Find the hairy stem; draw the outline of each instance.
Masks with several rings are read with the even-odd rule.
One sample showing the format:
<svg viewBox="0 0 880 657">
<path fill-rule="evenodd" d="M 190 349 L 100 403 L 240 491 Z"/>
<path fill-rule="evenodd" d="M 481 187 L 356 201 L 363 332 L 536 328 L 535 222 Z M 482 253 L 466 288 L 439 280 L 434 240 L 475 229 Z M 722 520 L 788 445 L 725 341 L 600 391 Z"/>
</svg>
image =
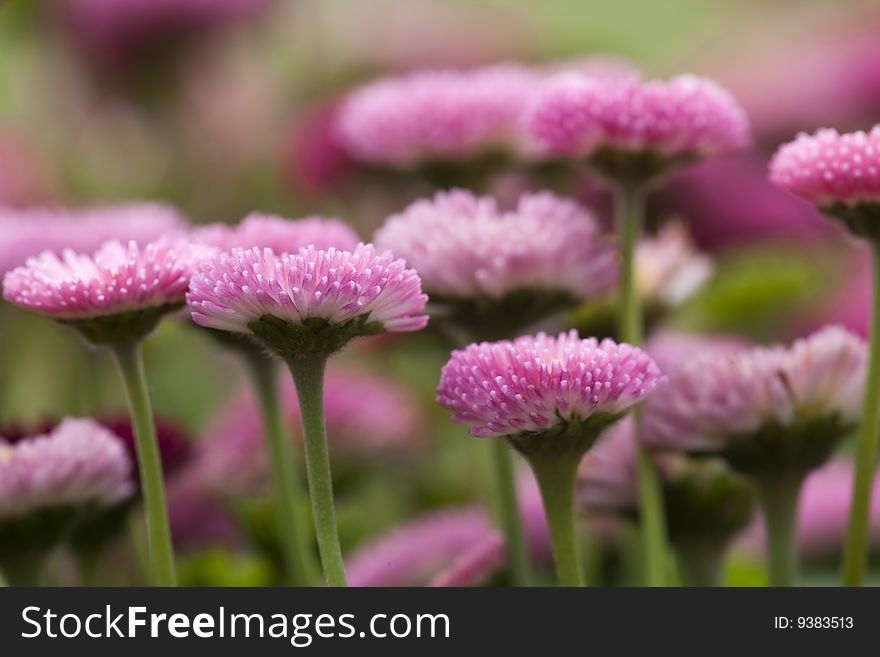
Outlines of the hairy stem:
<svg viewBox="0 0 880 657">
<path fill-rule="evenodd" d="M 316 579 L 317 565 L 311 546 L 312 533 L 307 516 L 304 514 L 303 493 L 298 475 L 290 436 L 286 430 L 279 399 L 277 371 L 275 362 L 256 353 L 247 357 L 255 391 L 260 403 L 268 452 L 273 474 L 277 519 L 282 541 L 283 555 L 288 583 L 294 586 L 307 586 Z"/>
<path fill-rule="evenodd" d="M 326 585 L 339 587 L 347 585 L 335 514 L 332 480 L 326 432 L 323 399 L 324 374 L 326 362 L 324 356 L 305 359 L 291 359 L 288 364 L 295 383 L 301 412 L 309 490 L 313 513 L 313 519 Z"/>
<path fill-rule="evenodd" d="M 530 582 L 528 555 L 517 498 L 512 449 L 502 440 L 489 440 L 493 469 L 494 494 L 500 525 L 504 535 L 509 567 L 511 568 L 512 581 L 515 586 L 528 586 Z"/>
<path fill-rule="evenodd" d="M 878 436 L 880 429 L 880 240 L 873 242 L 873 293 L 869 348 L 868 370 L 865 384 L 863 409 L 858 429 L 854 481 L 849 523 L 843 558 L 843 583 L 847 586 L 860 586 L 863 581 L 868 560 L 868 541 L 870 506 L 877 462 Z"/>
<path fill-rule="evenodd" d="M 617 228 L 621 241 L 622 263 L 619 314 L 619 336 L 622 341 L 635 345 L 641 344 L 644 336 L 643 314 L 636 284 L 635 253 L 644 220 L 644 193 L 638 189 L 621 186 L 616 190 L 615 209 Z M 645 569 L 646 584 L 650 586 L 663 586 L 666 582 L 666 571 L 668 562 L 665 512 L 659 478 L 653 463 L 640 440 L 640 424 L 636 408 L 636 437 L 638 445 L 637 467 L 641 540 Z"/>
<path fill-rule="evenodd" d="M 153 584 L 160 586 L 176 586 L 176 576 L 161 460 L 143 363 L 140 342 L 134 341 L 114 344 L 113 352 L 126 392 L 135 439 L 144 504 Z"/>
</svg>

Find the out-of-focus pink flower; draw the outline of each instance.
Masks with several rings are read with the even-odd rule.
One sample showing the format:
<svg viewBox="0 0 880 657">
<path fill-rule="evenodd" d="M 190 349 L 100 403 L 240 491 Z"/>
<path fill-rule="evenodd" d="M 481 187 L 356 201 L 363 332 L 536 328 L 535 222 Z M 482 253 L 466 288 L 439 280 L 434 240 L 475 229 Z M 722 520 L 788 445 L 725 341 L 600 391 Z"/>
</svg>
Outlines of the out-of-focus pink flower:
<svg viewBox="0 0 880 657">
<path fill-rule="evenodd" d="M 354 163 L 340 144 L 335 129 L 338 111 L 338 101 L 320 104 L 306 111 L 296 119 L 283 145 L 282 164 L 286 181 L 297 191 L 315 194 L 329 192 L 340 184 L 354 168 Z"/>
<path fill-rule="evenodd" d="M 238 248 L 268 248 L 278 255 L 285 253 L 295 253 L 308 246 L 324 250 L 334 247 L 341 250 L 353 250 L 360 240 L 352 228 L 340 220 L 313 216 L 295 220 L 286 219 L 279 216 L 259 213 L 251 213 L 235 226 L 224 224 L 212 224 L 195 228 L 191 233 L 191 237 L 194 241 L 204 243 L 226 251 Z"/>
<path fill-rule="evenodd" d="M 758 138 L 772 141 L 801 130 L 812 131 L 824 125 L 855 126 L 867 119 L 876 118 L 880 106 L 880 31 L 877 22 L 853 27 L 851 20 L 843 30 L 823 23 L 821 30 L 813 29 L 792 39 L 772 38 L 769 48 L 753 44 L 747 49 L 738 49 L 737 56 L 724 63 L 734 68 L 720 73 L 726 85 L 744 106 Z M 792 74 L 795 69 L 807 74 Z"/>
<path fill-rule="evenodd" d="M 114 239 L 124 243 L 133 241 L 143 246 L 163 236 L 181 236 L 185 231 L 186 221 L 176 209 L 163 204 L 146 202 L 98 206 L 76 209 L 34 208 L 18 210 L 0 208 L 0 273 L 4 273 L 45 251 L 61 252 L 66 249 L 79 253 L 92 253 L 105 243 Z"/>
<path fill-rule="evenodd" d="M 586 420 L 595 415 L 617 416 L 664 384 L 666 379 L 646 352 L 627 344 L 617 344 L 611 340 L 581 339 L 574 330 L 554 337 L 542 333 L 513 340 L 469 345 L 466 349 L 454 351 L 442 371 L 437 391 L 437 402 L 452 412 L 451 420 L 470 427 L 471 436 L 496 437 L 546 431 L 561 424 Z"/>
<path fill-rule="evenodd" d="M 182 550 L 203 548 L 207 546 L 226 545 L 235 545 L 241 538 L 241 530 L 235 518 L 219 498 L 206 489 L 198 479 L 189 477 L 190 470 L 183 470 L 179 475 L 168 482 L 168 501 L 169 521 L 175 547 Z"/>
<path fill-rule="evenodd" d="M 337 127 L 340 143 L 352 157 L 370 163 L 396 167 L 409 167 L 425 162 L 441 160 L 460 160 L 498 151 L 510 154 L 523 154 L 527 152 L 519 127 L 520 117 L 542 76 L 541 72 L 510 64 L 502 64 L 463 71 L 443 70 L 418 72 L 401 77 L 380 79 L 357 90 L 344 102 L 339 111 Z"/>
<path fill-rule="evenodd" d="M 390 459 L 403 459 L 416 452 L 424 443 L 426 428 L 419 401 L 407 390 L 381 378 L 363 373 L 335 369 L 331 367 L 327 372 L 324 397 L 328 436 L 334 456 L 372 463 Z M 256 490 L 270 481 L 264 439 L 263 423 L 258 404 L 249 390 L 244 390 L 221 410 L 205 430 L 195 465 L 206 484 L 220 490 Z M 295 387 L 288 375 L 280 378 L 282 407 L 289 426 L 294 427 L 299 440 L 300 414 Z"/>
<path fill-rule="evenodd" d="M 461 554 L 479 543 L 492 533 L 491 526 L 485 513 L 476 507 L 461 510 L 436 512 L 396 529 L 389 534 L 360 548 L 350 557 L 346 568 L 350 585 L 363 587 L 378 586 L 403 586 L 426 581 Z"/>
<path fill-rule="evenodd" d="M 269 249 L 239 249 L 205 260 L 199 273 L 193 277 L 187 298 L 195 322 L 201 326 L 248 335 L 252 334 L 249 324 L 266 315 L 297 324 L 310 319 L 324 320 L 332 326 L 347 322 L 377 323 L 384 331 L 416 331 L 427 325 L 427 316 L 420 315 L 428 298 L 422 292 L 417 274 L 389 252 L 380 253 L 371 245 L 359 245 L 352 252 L 334 249 L 320 250 L 310 247 L 293 254 L 274 255 Z"/>
<path fill-rule="evenodd" d="M 842 551 L 846 537 L 853 486 L 853 464 L 846 461 L 835 461 L 816 471 L 806 479 L 800 497 L 798 512 L 798 549 L 803 558 L 808 560 L 838 557 Z M 764 523 L 757 519 L 744 534 L 741 547 L 748 552 L 760 552 L 764 550 L 765 540 Z M 870 533 L 873 549 L 880 549 L 880 486 L 874 485 L 871 503 Z M 878 473 L 874 481 L 880 478 Z"/>
<path fill-rule="evenodd" d="M 188 41 L 257 14 L 268 6 L 270 0 L 66 0 L 61 8 L 73 36 L 93 66 L 100 72 L 115 77 L 129 73 L 132 67 L 147 65 L 174 45 Z"/>
<path fill-rule="evenodd" d="M 183 302 L 190 278 L 200 260 L 208 251 L 181 240 L 160 239 L 143 247 L 132 241 L 125 245 L 116 240 L 105 243 L 93 256 L 66 250 L 59 255 L 49 252 L 28 260 L 25 265 L 8 272 L 4 278 L 4 297 L 12 303 L 29 310 L 64 320 L 90 319 L 179 305 Z"/>
<path fill-rule="evenodd" d="M 596 221 L 586 210 L 574 202 L 546 193 L 522 195 L 514 211 L 502 213 L 492 197 L 477 197 L 466 191 L 439 192 L 433 199 L 416 201 L 401 214 L 390 217 L 374 237 L 378 246 L 391 251 L 417 270 L 427 293 L 447 299 L 487 298 L 496 300 L 517 291 L 562 292 L 581 299 L 606 293 L 615 283 L 617 274 L 616 250 L 609 240 L 603 238 Z"/>
<path fill-rule="evenodd" d="M 635 264 L 636 291 L 645 304 L 655 304 L 664 307 L 676 307 L 698 290 L 712 274 L 713 262 L 709 256 L 699 253 L 690 238 L 689 234 L 680 222 L 669 222 L 655 236 L 642 239 L 636 247 Z"/>
<path fill-rule="evenodd" d="M 643 418 L 643 440 L 652 447 L 687 451 L 722 450 L 731 442 L 756 433 L 768 426 L 786 427 L 798 422 L 834 418 L 845 424 L 856 420 L 860 412 L 867 356 L 866 346 L 861 338 L 839 327 L 828 327 L 806 338 L 798 340 L 790 347 L 783 346 L 719 349 L 713 346 L 697 347 L 677 365 L 666 365 L 672 358 L 656 355 L 670 377 L 670 385 L 660 389 L 646 401 Z"/>
<path fill-rule="evenodd" d="M 42 509 L 73 507 L 95 504 L 105 507 L 117 504 L 132 494 L 134 490 L 131 475 L 132 463 L 120 441 L 108 430 L 92 420 L 82 419 L 66 419 L 48 434 L 25 439 L 9 444 L 0 436 L 0 520 L 19 517 Z"/>
<path fill-rule="evenodd" d="M 690 75 L 677 76 L 667 82 L 657 81 L 641 82 L 636 76 L 603 78 L 576 73 L 563 73 L 548 81 L 538 94 L 524 122 L 530 135 L 550 151 L 574 157 L 589 158 L 601 149 L 629 153 L 652 153 L 665 160 L 694 159 L 739 149 L 747 144 L 749 137 L 748 124 L 744 113 L 732 96 L 714 82 Z"/>
<path fill-rule="evenodd" d="M 473 507 L 434 512 L 402 526 L 366 545 L 353 554 L 347 567 L 350 586 L 401 586 L 427 583 L 439 587 L 478 585 L 505 566 L 506 558 L 504 541 L 484 511 Z M 530 476 L 520 478 L 518 489 L 519 505 L 529 551 L 533 560 L 546 563 L 551 557 L 550 541 L 540 495 L 534 479 Z"/>
<path fill-rule="evenodd" d="M 852 207 L 864 203 L 880 204 L 880 124 L 868 132 L 860 131 L 843 135 L 832 129 L 821 129 L 813 135 L 799 134 L 795 140 L 780 147 L 770 163 L 770 177 L 772 182 L 821 208 L 826 209 L 837 203 Z"/>
<path fill-rule="evenodd" d="M 655 196 L 656 204 L 661 211 L 679 213 L 688 221 L 696 241 L 707 249 L 726 248 L 736 244 L 770 238 L 809 238 L 826 236 L 833 233 L 833 229 L 817 210 L 782 190 L 767 180 L 766 156 L 750 149 L 749 151 L 710 159 L 675 173 Z"/>
</svg>

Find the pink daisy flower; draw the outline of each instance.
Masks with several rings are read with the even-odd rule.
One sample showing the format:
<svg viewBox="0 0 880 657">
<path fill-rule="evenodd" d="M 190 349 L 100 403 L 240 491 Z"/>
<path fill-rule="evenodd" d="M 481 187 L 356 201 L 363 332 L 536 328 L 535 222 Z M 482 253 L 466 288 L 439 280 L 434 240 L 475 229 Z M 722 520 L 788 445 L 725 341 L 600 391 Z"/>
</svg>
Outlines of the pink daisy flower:
<svg viewBox="0 0 880 657">
<path fill-rule="evenodd" d="M 120 338 L 114 329 L 108 335 L 85 328 L 89 320 L 116 319 L 136 313 L 148 313 L 153 321 L 146 332 L 139 324 L 133 337 L 139 337 L 152 328 L 159 316 L 183 303 L 190 278 L 199 260 L 211 251 L 206 247 L 198 247 L 184 241 L 160 239 L 143 247 L 132 241 L 125 245 L 115 240 L 106 243 L 92 256 L 65 250 L 60 255 L 49 252 L 28 260 L 26 264 L 7 273 L 4 278 L 4 296 L 10 303 L 66 322 L 76 322 L 78 327 L 89 331 L 88 337 L 102 341 L 106 338 Z M 126 334 L 132 326 L 117 326 Z"/>
<path fill-rule="evenodd" d="M 354 158 L 369 163 L 402 168 L 436 160 L 460 160 L 493 152 L 521 154 L 527 150 L 519 129 L 520 116 L 543 74 L 512 64 L 501 64 L 465 71 L 441 70 L 419 72 L 400 77 L 380 79 L 355 91 L 341 106 L 337 122 L 337 134 L 342 147 Z"/>
<path fill-rule="evenodd" d="M 539 433 L 571 423 L 607 420 L 618 417 L 665 382 L 665 378 L 651 358 L 638 348 L 608 340 L 582 339 L 574 331 L 553 337 L 542 333 L 513 340 L 469 345 L 466 349 L 454 351 L 442 371 L 437 393 L 438 402 L 452 412 L 451 420 L 469 427 L 471 435 L 483 437 Z"/>
<path fill-rule="evenodd" d="M 352 228 L 340 220 L 314 216 L 296 220 L 288 220 L 276 215 L 251 213 L 237 225 L 215 224 L 194 228 L 190 237 L 195 241 L 211 245 L 225 251 L 235 248 L 269 248 L 277 254 L 298 252 L 301 248 L 312 246 L 318 249 L 326 249 L 333 247 L 343 250 L 353 250 L 360 240 Z"/>
<path fill-rule="evenodd" d="M 832 326 L 797 341 L 791 346 L 717 348 L 714 343 L 701 347 L 695 343 L 685 358 L 674 364 L 660 351 L 654 351 L 670 378 L 670 385 L 659 391 L 645 405 L 643 439 L 653 447 L 691 451 L 723 451 L 758 443 L 749 439 L 767 430 L 778 430 L 780 440 L 790 431 L 797 431 L 815 422 L 822 422 L 822 442 L 836 445 L 845 428 L 852 426 L 860 415 L 867 357 L 866 346 L 861 338 L 839 327 Z M 808 451 L 817 448 L 818 442 L 801 445 Z M 820 450 L 823 461 L 827 450 Z"/>
<path fill-rule="evenodd" d="M 418 275 L 389 252 L 380 253 L 371 245 L 360 244 L 352 251 L 307 247 L 294 254 L 274 255 L 270 249 L 238 249 L 218 255 L 203 262 L 200 273 L 193 277 L 187 297 L 195 323 L 205 327 L 252 335 L 254 326 L 267 317 L 295 326 L 317 327 L 317 323 L 335 330 L 352 329 L 351 336 L 380 331 L 416 331 L 426 326 L 427 316 L 421 315 L 428 297 L 422 294 Z M 332 351 L 342 345 L 334 344 Z"/>
<path fill-rule="evenodd" d="M 777 185 L 811 202 L 827 213 L 841 218 L 856 235 L 877 235 L 876 221 L 880 215 L 880 124 L 867 132 L 861 131 L 842 135 L 832 129 L 821 129 L 813 135 L 799 134 L 794 141 L 781 146 L 770 163 L 770 178 Z"/>
<path fill-rule="evenodd" d="M 599 77 L 570 72 L 561 74 L 548 81 L 540 91 L 525 118 L 526 131 L 543 147 L 552 152 L 590 160 L 601 172 L 613 179 L 647 180 L 675 165 L 740 148 L 748 142 L 748 125 L 744 112 L 729 94 L 714 82 L 691 75 L 677 76 L 666 82 L 655 80 L 643 82 L 636 77 Z"/>
<path fill-rule="evenodd" d="M 500 299 L 516 292 L 563 293 L 576 300 L 606 293 L 615 283 L 617 271 L 616 252 L 611 242 L 603 237 L 595 218 L 578 204 L 547 192 L 522 196 L 513 212 L 502 212 L 492 197 L 477 197 L 467 191 L 438 192 L 433 199 L 416 201 L 401 214 L 390 217 L 375 236 L 376 244 L 395 253 L 418 271 L 424 287 L 434 300 L 472 298 Z"/>
<path fill-rule="evenodd" d="M 82 419 L 66 419 L 48 434 L 24 439 L 10 445 L 0 436 L 0 522 L 45 509 L 76 507 L 92 504 L 106 507 L 117 504 L 134 493 L 132 463 L 121 441 L 108 430 L 92 420 Z"/>
</svg>

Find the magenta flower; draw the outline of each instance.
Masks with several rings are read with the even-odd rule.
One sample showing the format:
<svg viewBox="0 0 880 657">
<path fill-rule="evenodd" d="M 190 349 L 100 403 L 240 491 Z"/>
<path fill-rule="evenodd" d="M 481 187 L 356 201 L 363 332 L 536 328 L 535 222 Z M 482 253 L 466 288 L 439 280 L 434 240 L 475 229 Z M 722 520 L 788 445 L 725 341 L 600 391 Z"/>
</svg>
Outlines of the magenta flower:
<svg viewBox="0 0 880 657">
<path fill-rule="evenodd" d="M 251 213 L 237 225 L 215 224 L 195 228 L 191 234 L 193 240 L 213 246 L 225 251 L 237 248 L 268 248 L 278 255 L 285 253 L 297 253 L 301 248 L 312 246 L 318 249 L 326 249 L 333 247 L 342 250 L 353 250 L 360 241 L 353 229 L 340 220 L 314 216 L 296 220 L 288 220 L 278 216 L 255 213 Z"/>
<path fill-rule="evenodd" d="M 692 451 L 718 451 L 770 427 L 784 428 L 815 420 L 834 418 L 847 427 L 859 417 L 867 356 L 865 344 L 859 337 L 839 327 L 828 327 L 787 347 L 737 347 L 734 343 L 719 349 L 718 343 L 692 344 L 688 354 L 675 345 L 672 358 L 666 357 L 661 349 L 652 351 L 669 375 L 671 384 L 658 392 L 646 404 L 644 423 L 644 439 L 654 447 Z"/>
<path fill-rule="evenodd" d="M 120 440 L 97 422 L 85 419 L 66 419 L 48 434 L 27 438 L 10 445 L 0 436 L 0 522 L 45 509 L 84 506 L 92 503 L 104 507 L 118 504 L 133 493 L 132 464 Z"/>
<path fill-rule="evenodd" d="M 149 313 L 150 319 L 148 328 L 134 322 L 119 330 L 133 330 L 138 338 L 153 328 L 158 316 L 183 304 L 190 278 L 200 258 L 210 251 L 206 248 L 194 246 L 184 241 L 160 239 L 143 247 L 132 241 L 125 245 L 115 240 L 106 243 L 92 256 L 65 250 L 59 255 L 49 252 L 28 260 L 26 264 L 7 273 L 4 278 L 4 297 L 13 304 L 64 321 L 73 321 L 94 341 L 100 342 L 120 337 L 114 330 L 89 324 L 89 320 L 129 316 L 133 313 Z"/>
<path fill-rule="evenodd" d="M 770 163 L 770 177 L 775 184 L 811 202 L 827 213 L 841 218 L 854 233 L 862 235 L 877 235 L 876 220 L 880 212 L 880 124 L 868 132 L 861 131 L 842 135 L 832 129 L 822 129 L 811 136 L 802 133 L 793 141 L 780 147 Z"/>
<path fill-rule="evenodd" d="M 183 235 L 186 224 L 185 219 L 172 207 L 157 203 L 127 203 L 74 209 L 33 208 L 25 210 L 0 209 L 0 274 L 21 265 L 30 257 L 36 256 L 45 251 L 63 252 L 66 248 L 78 253 L 92 253 L 107 241 L 115 239 L 125 243 L 133 240 L 142 246 L 163 236 Z"/>
<path fill-rule="evenodd" d="M 310 247 L 293 254 L 274 255 L 269 249 L 236 249 L 205 261 L 199 274 L 194 277 L 187 297 L 196 323 L 211 328 L 245 334 L 252 334 L 252 325 L 267 316 L 296 325 L 302 325 L 311 320 L 318 320 L 332 327 L 354 324 L 389 331 L 416 331 L 426 326 L 427 316 L 419 315 L 428 299 L 421 291 L 418 275 L 388 252 L 380 253 L 371 245 L 358 245 L 353 251 L 321 250 Z"/>
<path fill-rule="evenodd" d="M 499 151 L 510 154 L 523 154 L 528 150 L 519 130 L 520 116 L 541 78 L 538 72 L 514 65 L 503 64 L 466 71 L 423 71 L 396 78 L 381 79 L 355 91 L 340 108 L 337 126 L 340 143 L 352 157 L 369 163 L 401 168 L 437 160 L 460 160 Z"/>
<path fill-rule="evenodd" d="M 548 192 L 522 196 L 513 212 L 501 212 L 492 197 L 477 197 L 466 190 L 436 193 L 433 199 L 416 201 L 401 214 L 390 217 L 375 236 L 377 246 L 390 250 L 417 270 L 424 287 L 433 300 L 480 298 L 498 300 L 517 292 L 562 293 L 579 300 L 606 293 L 614 284 L 617 270 L 616 253 L 610 241 L 604 238 L 594 217 L 575 202 L 559 198 Z"/>
<path fill-rule="evenodd" d="M 589 160 L 604 174 L 611 179 L 647 180 L 675 165 L 743 147 L 748 141 L 748 126 L 744 112 L 727 92 L 712 81 L 689 75 L 676 76 L 667 82 L 657 81 L 641 82 L 636 76 L 603 78 L 575 73 L 563 73 L 549 80 L 539 93 L 525 119 L 526 131 L 540 144 L 552 152 Z"/>
<path fill-rule="evenodd" d="M 638 348 L 608 340 L 582 339 L 574 331 L 553 337 L 542 333 L 509 341 L 475 344 L 454 352 L 442 371 L 438 392 L 438 402 L 452 412 L 451 420 L 470 427 L 471 435 L 484 437 L 539 433 L 571 423 L 587 422 L 598 417 L 616 418 L 664 383 L 666 379 L 650 357 Z"/>
</svg>

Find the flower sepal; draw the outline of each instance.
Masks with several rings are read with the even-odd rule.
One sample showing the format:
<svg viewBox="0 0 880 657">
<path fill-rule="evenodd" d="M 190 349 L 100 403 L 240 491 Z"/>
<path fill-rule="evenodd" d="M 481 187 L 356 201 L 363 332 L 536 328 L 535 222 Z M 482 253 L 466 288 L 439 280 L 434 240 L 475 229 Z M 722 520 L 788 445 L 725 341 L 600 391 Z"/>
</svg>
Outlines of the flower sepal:
<svg viewBox="0 0 880 657">
<path fill-rule="evenodd" d="M 775 476 L 781 474 L 804 474 L 826 463 L 837 446 L 855 427 L 854 423 L 843 420 L 837 412 L 826 415 L 798 420 L 786 426 L 775 423 L 765 425 L 757 432 L 735 437 L 720 453 L 735 470 L 752 477 Z"/>
<path fill-rule="evenodd" d="M 327 357 L 343 348 L 348 342 L 357 337 L 377 335 L 384 330 L 382 322 L 371 321 L 367 313 L 342 322 L 332 323 L 325 319 L 316 317 L 305 319 L 301 322 L 292 322 L 270 315 L 263 315 L 259 319 L 248 323 L 248 327 L 258 341 L 287 362 L 318 357 Z"/>
<path fill-rule="evenodd" d="M 59 322 L 73 328 L 88 342 L 93 345 L 105 345 L 126 342 L 139 341 L 154 331 L 159 322 L 165 315 L 179 310 L 185 304 L 181 302 L 108 315 L 100 315 L 85 319 L 59 319 Z"/>
<path fill-rule="evenodd" d="M 601 147 L 592 153 L 587 160 L 590 166 L 608 181 L 628 187 L 642 188 L 654 184 L 665 175 L 678 168 L 693 164 L 699 160 L 698 153 L 685 153 L 680 155 L 668 156 L 651 149 L 631 151 L 610 147 Z"/>
<path fill-rule="evenodd" d="M 839 201 L 826 206 L 820 207 L 823 213 L 842 222 L 853 235 L 880 243 L 880 202 L 871 202 L 863 201 L 853 204 L 844 203 Z"/>
<path fill-rule="evenodd" d="M 523 433 L 507 437 L 512 446 L 529 461 L 574 458 L 580 459 L 597 441 L 604 431 L 623 418 L 626 414 L 595 413 L 585 420 L 563 422 L 545 431 Z"/>
</svg>

